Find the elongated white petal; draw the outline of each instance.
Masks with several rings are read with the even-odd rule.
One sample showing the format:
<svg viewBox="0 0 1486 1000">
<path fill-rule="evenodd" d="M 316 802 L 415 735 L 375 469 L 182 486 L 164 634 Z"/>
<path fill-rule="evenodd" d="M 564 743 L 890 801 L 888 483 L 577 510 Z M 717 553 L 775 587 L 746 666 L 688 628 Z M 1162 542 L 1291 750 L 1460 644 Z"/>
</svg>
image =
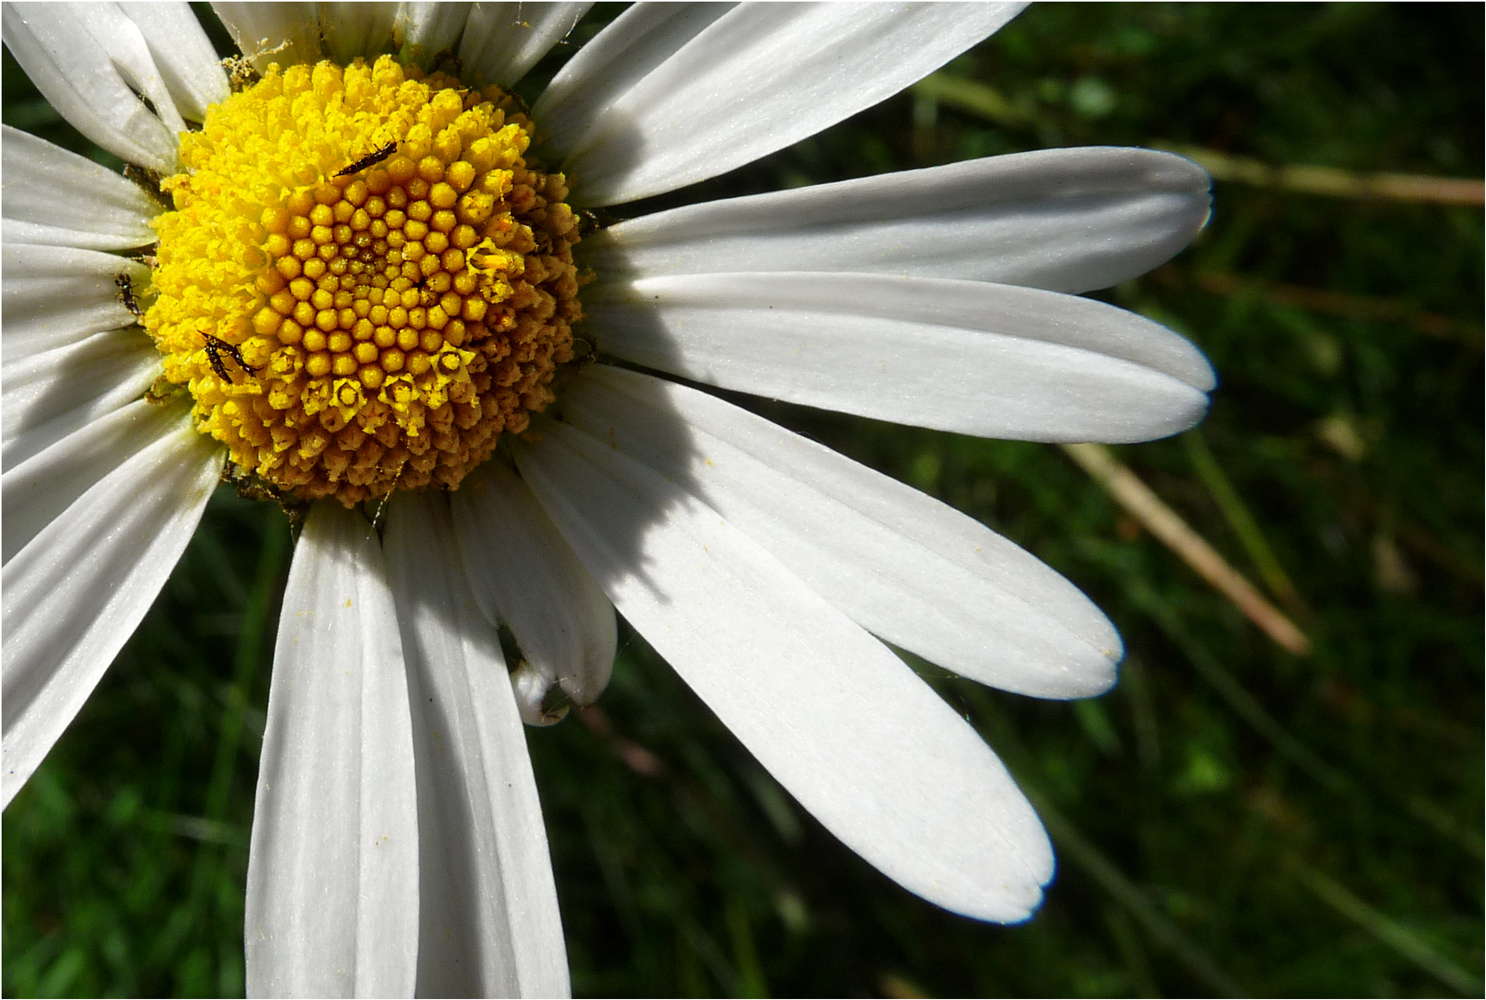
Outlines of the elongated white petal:
<svg viewBox="0 0 1486 1000">
<path fill-rule="evenodd" d="M 185 126 L 150 56 L 148 47 L 138 28 L 112 3 L 7 3 L 3 15 L 3 41 L 41 93 L 82 134 L 121 158 L 165 173 L 174 169 L 178 134 Z M 140 98 L 141 93 L 155 104 L 159 117 Z"/>
<path fill-rule="evenodd" d="M 185 402 L 163 405 L 137 400 L 88 424 L 16 466 L 7 469 L 0 478 L 0 491 L 4 498 L 5 511 L 1 561 L 6 562 L 83 494 L 144 448 L 185 422 Z"/>
<path fill-rule="evenodd" d="M 779 274 L 753 273 L 646 278 L 603 293 L 584 304 L 601 350 L 616 357 L 719 386 L 890 421 L 983 436 L 1049 441 L 1141 441 L 1185 430 L 1202 417 L 1214 379 L 1206 360 L 1188 342 L 1157 324 L 1103 303 L 1041 290 L 976 282 L 845 274 Z"/>
<path fill-rule="evenodd" d="M 720 17 L 640 79 L 604 85 L 597 100 L 571 101 L 572 83 L 566 83 L 558 96 L 538 103 L 537 114 L 558 149 L 567 154 L 562 170 L 575 180 L 574 197 L 584 204 L 616 204 L 671 190 L 723 173 L 813 134 L 898 92 L 998 29 L 1023 6 L 1014 3 L 857 5 L 858 4 L 743 4 Z"/>
<path fill-rule="evenodd" d="M 398 13 L 399 5 L 391 2 L 322 2 L 318 5 L 320 26 L 326 52 L 334 61 L 344 64 L 359 56 L 370 59 L 391 46 L 393 29 Z"/>
<path fill-rule="evenodd" d="M 479 4 L 471 10 L 460 42 L 459 57 L 464 66 L 464 77 L 467 82 L 483 82 L 509 86 L 516 82 L 571 30 L 590 8 L 592 3 L 543 3 L 504 2 Z"/>
<path fill-rule="evenodd" d="M 8 804 L 68 725 L 148 609 L 187 545 L 217 481 L 222 456 L 214 444 L 180 419 L 175 428 L 113 470 L 34 537 L 3 567 L 3 803 Z"/>
<path fill-rule="evenodd" d="M 262 3 L 256 2 L 214 2 L 213 7 L 241 52 L 260 72 L 273 62 L 286 66 L 296 63 L 317 61 L 321 56 L 321 39 L 315 3 L 310 0 L 293 0 L 289 2 Z"/>
<path fill-rule="evenodd" d="M 1023 153 L 682 207 L 619 223 L 584 240 L 585 255 L 601 279 L 744 271 L 848 271 L 981 280 L 1078 293 L 1127 281 L 1168 260 L 1192 239 L 1207 219 L 1210 203 L 1208 174 L 1182 157 L 1151 150 L 1097 147 Z"/>
<path fill-rule="evenodd" d="M 565 152 L 583 131 L 593 125 L 607 103 L 617 95 L 633 89 L 647 75 L 686 46 L 705 29 L 736 7 L 737 3 L 640 3 L 630 6 L 584 46 L 559 71 L 533 107 L 533 113 L 556 148 Z"/>
<path fill-rule="evenodd" d="M 471 8 L 471 4 L 439 2 L 432 0 L 405 0 L 399 4 L 393 30 L 394 43 L 399 50 L 407 49 L 412 60 L 427 64 L 442 51 L 453 48 L 458 41 Z"/>
<path fill-rule="evenodd" d="M 295 551 L 281 612 L 254 812 L 246 900 L 245 950 L 248 994 L 265 997 L 412 996 L 416 973 L 419 911 L 417 798 L 408 687 L 394 604 L 377 536 L 361 515 L 329 502 L 313 507 Z"/>
<path fill-rule="evenodd" d="M 157 239 L 148 221 L 162 210 L 141 188 L 99 164 L 22 131 L 1 125 L 4 170 L 3 237 L 5 244 L 43 244 L 104 250 L 119 250 L 150 245 Z M 3 272 L 7 280 L 13 275 L 8 257 Z M 10 349 L 7 335 L 7 357 Z"/>
<path fill-rule="evenodd" d="M 138 319 L 125 307 L 117 278 L 122 275 L 129 280 L 138 297 L 142 297 L 150 280 L 150 270 L 140 262 L 102 252 L 62 246 L 41 246 L 6 242 L 0 249 L 0 262 L 4 262 L 0 282 L 5 320 L 1 335 L 6 363 L 83 340 L 94 334 L 135 324 Z"/>
<path fill-rule="evenodd" d="M 408 670 L 417 765 L 420 861 L 420 925 L 417 991 L 419 996 L 566 996 L 569 990 L 564 943 L 545 831 L 524 735 L 494 627 L 483 619 L 463 574 L 461 553 L 444 494 L 402 494 L 393 501 L 386 533 L 386 548 Z M 520 575 L 526 568 L 509 566 L 507 572 Z"/>
<path fill-rule="evenodd" d="M 904 887 L 950 910 L 979 918 L 1006 921 L 1024 919 L 1036 905 L 1053 870 L 1050 845 L 1035 815 L 999 761 L 978 735 L 898 658 L 808 587 L 793 573 L 693 494 L 573 427 L 559 424 L 547 429 L 539 445 L 517 447 L 520 470 L 563 533 L 624 614 L 782 785 L 843 842 Z"/>
<path fill-rule="evenodd" d="M 159 354 L 142 331 L 110 331 L 89 337 L 78 343 L 4 363 L 0 402 L 0 435 L 3 439 L 0 468 L 10 468 L 85 425 L 141 397 L 161 372 Z"/>
<path fill-rule="evenodd" d="M 805 583 L 869 631 L 966 677 L 1019 693 L 1060 699 L 1098 694 L 1112 685 L 1122 645 L 1112 625 L 1082 593 L 1031 555 L 954 509 L 714 396 L 641 374 L 597 365 L 563 392 L 559 405 L 563 419 L 692 492 L 782 562 Z"/>
<path fill-rule="evenodd" d="M 450 500 L 471 589 L 488 622 L 509 627 L 526 661 L 526 669 L 517 671 L 517 696 L 523 719 L 532 724 L 544 723 L 543 698 L 557 684 L 579 706 L 593 703 L 608 683 L 616 649 L 616 626 L 612 604 L 568 546 L 519 477 L 493 460 L 471 474 Z"/>
<path fill-rule="evenodd" d="M 163 80 L 181 114 L 195 122 L 204 122 L 207 106 L 226 100 L 230 93 L 227 78 L 215 50 L 188 4 L 183 2 L 161 3 L 121 3 L 120 8 L 140 29 Z"/>
</svg>

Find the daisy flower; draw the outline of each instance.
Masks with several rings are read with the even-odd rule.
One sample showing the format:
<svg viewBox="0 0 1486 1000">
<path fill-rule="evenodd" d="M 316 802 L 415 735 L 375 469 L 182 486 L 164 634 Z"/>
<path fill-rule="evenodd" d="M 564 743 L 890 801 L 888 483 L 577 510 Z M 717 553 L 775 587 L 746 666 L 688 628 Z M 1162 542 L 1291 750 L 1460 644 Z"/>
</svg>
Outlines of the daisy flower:
<svg viewBox="0 0 1486 1000">
<path fill-rule="evenodd" d="M 17 130 L 4 130 L 4 799 L 9 802 L 69 723 L 153 601 L 223 477 L 302 518 L 279 626 L 251 843 L 245 936 L 249 993 L 264 995 L 563 993 L 569 988 L 554 882 L 521 720 L 539 724 L 598 697 L 614 661 L 617 608 L 803 807 L 882 873 L 939 906 L 979 919 L 1016 922 L 1036 908 L 1054 865 L 1045 831 L 992 749 L 885 644 L 902 647 L 971 679 L 1040 698 L 1088 697 L 1111 686 L 1122 645 L 1110 623 L 1078 590 L 1024 551 L 954 510 L 707 392 L 714 387 L 928 428 L 1041 441 L 1138 441 L 1174 433 L 1201 419 L 1214 376 L 1190 343 L 1150 321 L 1076 294 L 1127 280 L 1170 258 L 1208 215 L 1208 178 L 1187 160 L 1141 149 L 1056 149 L 677 208 L 603 225 L 592 214 L 708 179 L 804 138 L 897 92 L 997 30 L 1019 5 L 639 5 L 625 12 L 567 62 L 529 112 L 505 90 L 571 29 L 587 4 L 217 4 L 244 57 L 220 63 L 186 5 L 7 4 L 3 41 L 45 96 L 82 134 L 137 168 L 143 186 Z"/>
</svg>

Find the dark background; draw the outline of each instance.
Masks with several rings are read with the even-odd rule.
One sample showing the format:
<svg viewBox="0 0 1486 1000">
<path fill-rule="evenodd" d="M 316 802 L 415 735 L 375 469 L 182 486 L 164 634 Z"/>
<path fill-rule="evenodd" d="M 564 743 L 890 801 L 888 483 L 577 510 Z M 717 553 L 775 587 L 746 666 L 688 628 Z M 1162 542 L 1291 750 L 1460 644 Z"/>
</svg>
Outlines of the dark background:
<svg viewBox="0 0 1486 1000">
<path fill-rule="evenodd" d="M 544 803 L 577 994 L 1076 995 L 1480 995 L 1482 966 L 1482 209 L 1328 196 L 1219 180 L 1212 223 L 1191 249 L 1156 273 L 1103 294 L 1187 334 L 1211 357 L 1222 382 L 1200 431 L 1115 453 L 1298 622 L 1315 643 L 1309 656 L 1284 653 L 1149 535 L 1056 447 L 969 439 L 750 401 L 748 405 L 951 503 L 1029 548 L 1086 590 L 1118 624 L 1130 652 L 1119 687 L 1100 700 L 1053 704 L 986 690 L 925 664 L 914 665 L 987 736 L 1037 803 L 1058 847 L 1060 872 L 1037 916 L 1009 929 L 954 917 L 908 895 L 835 842 L 785 795 L 633 632 L 622 626 L 619 665 L 598 711 L 528 735 Z M 290 548 L 282 514 L 222 490 L 162 596 L 67 734 L 4 816 L 4 995 L 239 995 L 244 871 L 274 629 Z M 1177 145 L 1274 164 L 1481 178 L 1483 6 L 1112 6 L 1037 6 L 916 91 L 902 94 L 808 141 L 666 202 L 726 196 L 1053 145 Z M 4 121 L 88 152 L 5 54 Z M 601 5 L 573 35 L 581 43 L 616 13 Z M 559 50 L 532 75 L 533 95 L 567 55 Z"/>
</svg>

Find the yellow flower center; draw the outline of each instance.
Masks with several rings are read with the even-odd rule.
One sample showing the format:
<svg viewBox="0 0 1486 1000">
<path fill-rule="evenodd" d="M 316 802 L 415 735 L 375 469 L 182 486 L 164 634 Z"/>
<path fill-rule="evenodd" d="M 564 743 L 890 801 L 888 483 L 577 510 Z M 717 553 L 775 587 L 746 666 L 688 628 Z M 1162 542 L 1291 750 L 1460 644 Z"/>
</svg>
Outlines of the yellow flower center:
<svg viewBox="0 0 1486 1000">
<path fill-rule="evenodd" d="M 198 428 L 225 444 L 233 462 L 283 491 L 308 499 L 332 496 L 349 505 L 432 484 L 452 488 L 491 453 L 502 431 L 518 433 L 554 398 L 550 386 L 557 366 L 572 360 L 571 325 L 581 316 L 571 250 L 579 235 L 563 175 L 542 173 L 524 160 L 533 125 L 496 87 L 479 92 L 385 56 L 373 64 L 272 66 L 261 81 L 210 109 L 202 131 L 181 136 L 182 172 L 162 182 L 176 207 L 154 221 L 159 240 L 154 283 L 158 296 L 143 320 L 164 357 L 165 379 L 190 390 Z"/>
</svg>

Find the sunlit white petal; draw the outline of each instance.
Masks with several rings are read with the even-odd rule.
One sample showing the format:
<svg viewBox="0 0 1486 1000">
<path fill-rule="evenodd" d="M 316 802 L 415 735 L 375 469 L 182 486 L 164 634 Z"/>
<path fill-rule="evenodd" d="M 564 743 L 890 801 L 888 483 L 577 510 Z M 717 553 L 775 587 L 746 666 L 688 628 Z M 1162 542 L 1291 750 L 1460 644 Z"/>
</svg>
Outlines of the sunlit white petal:
<svg viewBox="0 0 1486 1000">
<path fill-rule="evenodd" d="M 1209 211 L 1208 174 L 1187 159 L 1151 150 L 1097 147 L 1036 151 L 682 207 L 626 221 L 584 239 L 585 257 L 602 281 L 674 274 L 747 271 L 850 271 L 992 281 L 1075 293 L 1110 286 L 1147 272 L 1186 246 L 1201 228 Z"/>
<path fill-rule="evenodd" d="M 10 126 L 0 126 L 3 143 L 3 239 L 5 244 L 44 244 L 104 250 L 119 250 L 146 246 L 157 239 L 148 221 L 162 209 L 141 188 L 99 164 Z M 7 259 L 3 273 L 7 281 L 12 275 L 12 263 Z M 7 324 L 13 318 L 7 301 Z"/>
<path fill-rule="evenodd" d="M 485 82 L 508 86 L 516 82 L 574 27 L 593 4 L 589 3 L 543 3 L 503 2 L 477 4 L 470 11 L 458 51 L 467 82 Z"/>
<path fill-rule="evenodd" d="M 36 86 L 58 112 L 83 135 L 124 159 L 168 174 L 177 162 L 177 135 L 185 127 L 155 66 L 140 30 L 114 4 L 6 3 L 3 15 L 3 42 Z M 160 117 L 150 111 L 139 94 L 153 101 Z"/>
<path fill-rule="evenodd" d="M 417 991 L 420 996 L 562 996 L 569 992 L 566 958 L 546 836 L 523 732 L 494 626 L 484 621 L 459 565 L 467 557 L 456 537 L 443 494 L 403 494 L 393 500 L 386 531 L 386 548 L 408 672 L 417 765 L 420 865 L 420 932 Z M 508 564 L 503 570 L 514 577 L 528 572 L 526 567 Z"/>
<path fill-rule="evenodd" d="M 553 98 L 540 101 L 535 112 L 565 158 L 562 169 L 575 181 L 574 198 L 585 204 L 616 204 L 679 188 L 737 167 L 813 134 L 898 92 L 998 29 L 1024 6 L 1016 3 L 855 5 L 853 4 L 743 4 L 722 15 L 640 78 L 629 71 L 621 81 L 604 78 L 599 97 L 573 102 L 568 96 L 583 84 L 567 81 Z"/>
<path fill-rule="evenodd" d="M 185 403 L 160 404 L 137 400 L 90 423 L 15 466 L 6 469 L 0 481 L 4 499 L 3 562 L 9 559 L 94 485 L 146 447 L 184 423 Z"/>
<path fill-rule="evenodd" d="M 1052 872 L 1051 848 L 1037 818 L 995 755 L 971 728 L 895 656 L 710 507 L 684 489 L 575 428 L 554 423 L 538 445 L 517 448 L 520 469 L 559 528 L 623 613 L 781 784 L 844 843 L 909 890 L 958 913 L 1004 921 L 1022 919 L 1035 907 Z"/>
<path fill-rule="evenodd" d="M 417 802 L 408 689 L 395 610 L 380 544 L 362 515 L 332 503 L 313 507 L 298 543 L 283 600 L 255 803 L 247 886 L 245 944 L 248 994 L 266 997 L 411 996 L 415 982 L 419 915 Z"/>
<path fill-rule="evenodd" d="M 176 426 L 100 480 L 15 554 L 3 567 L 3 804 L 8 804 L 76 714 L 109 665 L 144 616 L 194 532 L 219 475 L 221 456 L 214 443 L 197 433 L 184 418 Z"/>
<path fill-rule="evenodd" d="M 843 274 L 757 274 L 654 277 L 606 291 L 585 305 L 601 350 L 627 361 L 727 388 L 880 419 L 982 436 L 1048 441 L 1140 441 L 1183 431 L 1203 416 L 1214 377 L 1205 359 L 1188 342 L 1156 324 L 1104 303 L 1040 290 L 988 283 Z"/>
<path fill-rule="evenodd" d="M 608 682 L 616 648 L 616 628 L 612 604 L 569 548 L 519 477 L 498 462 L 489 462 L 471 474 L 450 501 L 471 587 L 488 622 L 505 624 L 511 630 L 527 664 L 518 693 L 523 718 L 530 723 L 544 722 L 542 699 L 555 683 L 579 706 L 594 702 Z"/>
<path fill-rule="evenodd" d="M 565 151 L 585 129 L 595 124 L 607 103 L 638 85 L 650 73 L 692 41 L 699 34 L 738 5 L 734 3 L 641 3 L 628 7 L 563 65 L 532 108 L 554 147 Z"/>
<path fill-rule="evenodd" d="M 260 73 L 271 63 L 276 62 L 282 66 L 317 61 L 321 56 L 320 31 L 315 3 L 308 0 L 291 0 L 287 2 L 264 3 L 256 2 L 214 2 L 213 8 L 224 24 L 238 49 Z"/>
<path fill-rule="evenodd" d="M 711 395 L 644 375 L 599 365 L 566 389 L 559 404 L 563 419 L 702 497 L 710 507 L 768 550 L 813 589 L 868 630 L 964 676 L 1023 694 L 1064 698 L 1097 694 L 1111 686 L 1122 645 L 1113 627 L 1085 596 L 1037 559 L 970 518 L 921 493 Z"/>
<path fill-rule="evenodd" d="M 0 262 L 4 262 L 0 285 L 5 320 L 2 334 L 5 363 L 78 342 L 101 331 L 118 329 L 138 321 L 125 306 L 116 279 L 125 275 L 141 297 L 150 282 L 150 271 L 143 263 L 107 253 L 63 246 L 41 246 L 7 242 L 0 249 Z"/>
<path fill-rule="evenodd" d="M 5 362 L 0 387 L 0 438 L 4 441 L 0 454 L 0 467 L 10 468 L 85 425 L 141 397 L 161 372 L 159 354 L 143 332 L 113 331 L 97 334 L 71 345 Z"/>
<path fill-rule="evenodd" d="M 121 3 L 120 8 L 140 29 L 156 66 L 180 113 L 195 122 L 204 121 L 207 107 L 229 97 L 228 81 L 216 53 L 188 3 Z"/>
</svg>

